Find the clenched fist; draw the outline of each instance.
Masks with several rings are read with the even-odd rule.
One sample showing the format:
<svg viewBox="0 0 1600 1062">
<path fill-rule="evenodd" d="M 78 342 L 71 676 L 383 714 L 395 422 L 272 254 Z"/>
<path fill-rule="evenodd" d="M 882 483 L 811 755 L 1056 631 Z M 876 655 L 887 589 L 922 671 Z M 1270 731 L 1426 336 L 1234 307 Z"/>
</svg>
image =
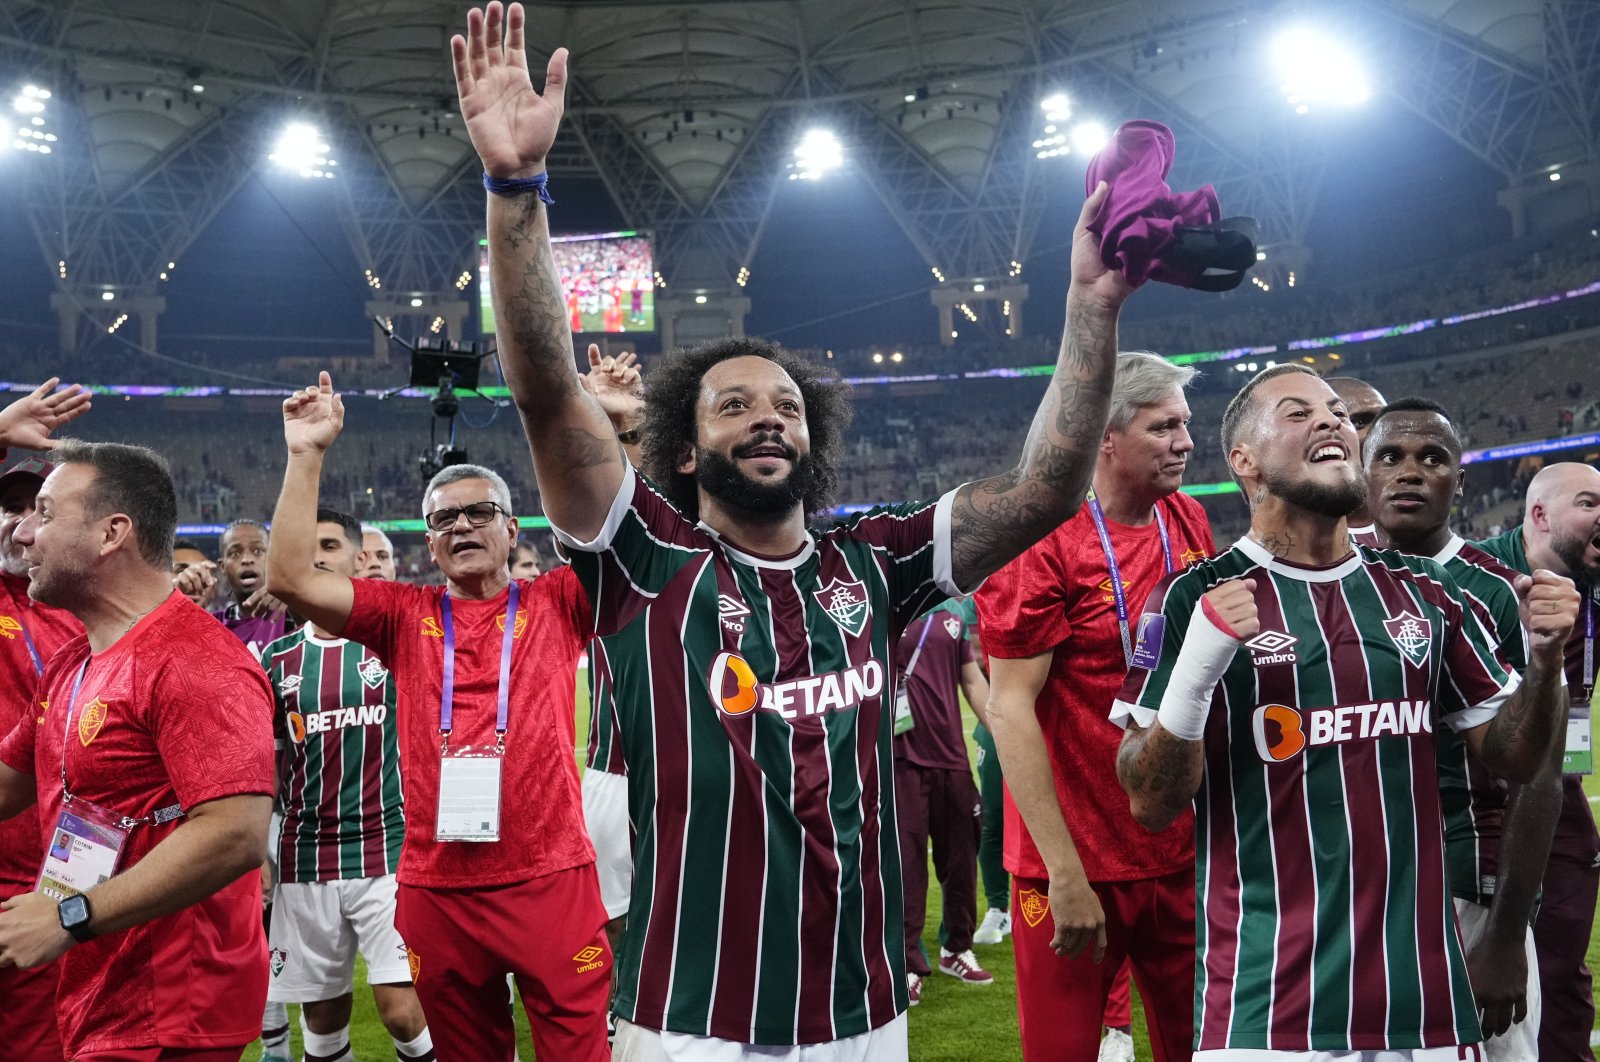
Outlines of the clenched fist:
<svg viewBox="0 0 1600 1062">
<path fill-rule="evenodd" d="M 1544 569 L 1538 569 L 1531 575 L 1518 576 L 1515 585 L 1519 600 L 1520 617 L 1528 633 L 1530 653 L 1554 668 L 1561 668 L 1564 648 L 1578 617 L 1582 599 L 1572 580 Z"/>
<path fill-rule="evenodd" d="M 1259 616 L 1253 594 L 1256 587 L 1255 580 L 1246 578 L 1226 581 L 1214 587 L 1203 596 L 1201 604 L 1207 618 L 1224 633 L 1242 642 L 1256 635 L 1261 629 Z"/>
</svg>

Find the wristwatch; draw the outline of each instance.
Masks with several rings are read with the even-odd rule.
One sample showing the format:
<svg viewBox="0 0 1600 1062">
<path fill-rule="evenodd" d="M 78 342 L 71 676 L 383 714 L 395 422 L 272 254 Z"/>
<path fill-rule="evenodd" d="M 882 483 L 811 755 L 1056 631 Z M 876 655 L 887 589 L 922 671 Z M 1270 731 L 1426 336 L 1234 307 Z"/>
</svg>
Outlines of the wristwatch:
<svg viewBox="0 0 1600 1062">
<path fill-rule="evenodd" d="M 58 906 L 58 918 L 61 926 L 79 943 L 94 939 L 95 933 L 90 927 L 92 916 L 88 897 L 82 893 L 63 899 Z"/>
</svg>

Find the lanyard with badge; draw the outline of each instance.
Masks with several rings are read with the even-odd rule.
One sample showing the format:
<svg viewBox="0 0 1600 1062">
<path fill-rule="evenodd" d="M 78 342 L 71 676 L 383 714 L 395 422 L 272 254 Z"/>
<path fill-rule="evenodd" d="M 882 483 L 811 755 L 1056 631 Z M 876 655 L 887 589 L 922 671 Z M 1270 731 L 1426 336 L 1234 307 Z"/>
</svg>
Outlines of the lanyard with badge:
<svg viewBox="0 0 1600 1062">
<path fill-rule="evenodd" d="M 1127 666 L 1132 667 L 1134 649 L 1128 608 L 1118 563 L 1101 506 L 1091 487 L 1087 497 L 1088 507 L 1106 559 L 1122 645 Z M 1170 575 L 1175 569 L 1167 528 L 1159 506 L 1154 508 L 1154 516 L 1162 547 L 1165 573 Z"/>
<path fill-rule="evenodd" d="M 134 827 L 144 824 L 163 824 L 181 817 L 183 812 L 180 804 L 167 805 L 146 816 L 135 818 L 124 816 L 73 794 L 68 781 L 67 756 L 79 694 L 89 663 L 86 659 L 77 672 L 66 707 L 61 760 L 62 807 L 52 832 L 36 890 L 58 900 L 83 893 L 116 874 L 127 839 Z M 97 698 L 81 710 L 87 715 L 104 711 L 104 706 Z"/>
<path fill-rule="evenodd" d="M 43 662 L 29 631 L 26 620 L 19 616 L 18 621 L 25 644 L 36 676 L 43 675 Z"/>
<path fill-rule="evenodd" d="M 1596 615 L 1595 595 L 1600 592 L 1600 588 L 1591 588 L 1585 600 L 1582 678 L 1579 696 L 1573 698 L 1570 705 L 1567 737 L 1563 760 L 1563 773 L 1580 775 L 1593 773 L 1593 758 L 1591 724 L 1591 706 L 1595 675 Z"/>
<path fill-rule="evenodd" d="M 925 618 L 923 630 L 906 668 L 899 676 L 896 686 L 893 733 L 897 735 L 910 731 L 916 725 L 911 706 L 908 689 L 908 680 L 919 660 L 921 652 L 933 623 L 932 618 Z"/>
<path fill-rule="evenodd" d="M 449 746 L 453 722 L 455 679 L 455 635 L 450 594 L 446 590 L 441 605 L 444 640 L 443 678 L 440 713 L 441 763 L 435 839 L 439 841 L 498 842 L 500 833 L 502 769 L 508 720 L 511 665 L 519 600 L 519 584 L 514 580 L 510 583 L 498 677 L 495 743 L 491 746 Z"/>
</svg>

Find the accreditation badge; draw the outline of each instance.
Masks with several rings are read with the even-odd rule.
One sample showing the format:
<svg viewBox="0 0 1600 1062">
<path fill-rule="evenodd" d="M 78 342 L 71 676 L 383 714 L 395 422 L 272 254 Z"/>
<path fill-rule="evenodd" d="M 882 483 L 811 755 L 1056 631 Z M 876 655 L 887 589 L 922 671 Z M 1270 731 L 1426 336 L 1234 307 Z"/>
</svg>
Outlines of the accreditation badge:
<svg viewBox="0 0 1600 1062">
<path fill-rule="evenodd" d="M 1563 772 L 1567 774 L 1585 775 L 1594 773 L 1593 762 L 1591 716 L 1591 708 L 1587 700 L 1581 701 L 1574 700 L 1570 708 L 1563 762 Z"/>
<path fill-rule="evenodd" d="M 435 839 L 442 842 L 494 842 L 499 840 L 503 748 L 498 746 L 464 746 L 459 748 L 446 747 L 442 752 Z"/>
<path fill-rule="evenodd" d="M 85 892 L 107 880 L 115 874 L 128 836 L 122 817 L 81 799 L 74 799 L 59 813 L 46 853 L 36 890 L 58 901 Z"/>
<path fill-rule="evenodd" d="M 903 679 L 896 686 L 894 701 L 895 706 L 892 732 L 896 735 L 903 734 L 915 728 L 915 720 L 910 701 L 907 685 Z"/>
</svg>

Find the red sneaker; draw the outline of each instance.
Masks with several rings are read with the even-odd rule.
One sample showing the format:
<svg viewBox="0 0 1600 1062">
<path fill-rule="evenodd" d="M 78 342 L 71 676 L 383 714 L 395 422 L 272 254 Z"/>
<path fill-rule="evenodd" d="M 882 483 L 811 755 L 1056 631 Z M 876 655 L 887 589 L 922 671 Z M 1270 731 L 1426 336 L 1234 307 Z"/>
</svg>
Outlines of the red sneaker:
<svg viewBox="0 0 1600 1062">
<path fill-rule="evenodd" d="M 993 977 L 989 972 L 983 969 L 970 949 L 959 953 L 953 953 L 942 949 L 939 967 L 939 972 L 952 976 L 969 985 L 983 986 L 993 984 Z"/>
</svg>

